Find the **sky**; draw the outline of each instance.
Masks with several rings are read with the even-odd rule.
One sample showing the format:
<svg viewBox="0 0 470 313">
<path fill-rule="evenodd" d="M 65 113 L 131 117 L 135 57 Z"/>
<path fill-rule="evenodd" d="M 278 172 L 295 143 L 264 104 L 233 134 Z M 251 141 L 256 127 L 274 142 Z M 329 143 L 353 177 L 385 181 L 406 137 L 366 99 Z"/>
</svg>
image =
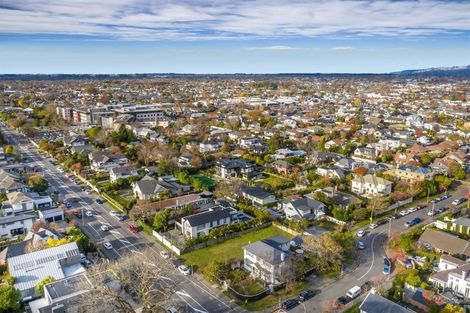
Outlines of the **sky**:
<svg viewBox="0 0 470 313">
<path fill-rule="evenodd" d="M 382 73 L 410 69 L 470 64 L 470 1 L 430 0 L 413 1 L 409 0 L 351 0 L 347 1 L 329 0 L 187 0 L 180 1 L 133 0 L 0 0 L 0 73 L 111 73 L 375 73 Z"/>
</svg>

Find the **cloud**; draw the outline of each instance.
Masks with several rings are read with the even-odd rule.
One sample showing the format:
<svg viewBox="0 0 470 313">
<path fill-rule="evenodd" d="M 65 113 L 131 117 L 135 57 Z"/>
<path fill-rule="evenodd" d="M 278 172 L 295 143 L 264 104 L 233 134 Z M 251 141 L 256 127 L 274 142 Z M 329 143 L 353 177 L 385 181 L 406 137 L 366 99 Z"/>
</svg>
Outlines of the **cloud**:
<svg viewBox="0 0 470 313">
<path fill-rule="evenodd" d="M 273 45 L 275 46 L 257 47 L 249 47 L 244 49 L 247 50 L 269 50 L 277 51 L 296 50 L 301 50 L 302 48 L 288 46 L 280 45 Z"/>
<path fill-rule="evenodd" d="M 7 34 L 59 35 L 77 35 L 124 40 L 218 40 L 245 39 L 284 39 L 307 38 L 330 36 L 347 38 L 380 36 L 385 37 L 425 37 L 440 34 L 468 34 L 468 13 L 470 9 L 470 3 L 464 1 L 426 0 L 419 1 L 409 0 L 396 1 L 392 0 L 254 0 L 250 1 L 238 0 L 200 0 L 196 1 L 178 0 L 173 1 L 119 0 L 4 0 L 0 6 L 0 33 Z"/>
<path fill-rule="evenodd" d="M 335 47 L 331 48 L 331 50 L 336 51 L 346 51 L 357 50 L 353 47 L 349 46 L 337 46 L 339 47 Z"/>
</svg>

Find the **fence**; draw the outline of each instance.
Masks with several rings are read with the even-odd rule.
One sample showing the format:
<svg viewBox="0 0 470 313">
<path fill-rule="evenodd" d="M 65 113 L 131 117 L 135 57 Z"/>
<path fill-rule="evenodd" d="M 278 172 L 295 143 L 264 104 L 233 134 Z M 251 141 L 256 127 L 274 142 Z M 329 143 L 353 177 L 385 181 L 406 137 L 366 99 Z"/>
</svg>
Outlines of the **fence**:
<svg viewBox="0 0 470 313">
<path fill-rule="evenodd" d="M 177 247 L 167 239 L 166 238 L 166 237 L 159 233 L 154 230 L 153 232 L 153 236 L 167 247 L 178 255 L 181 255 L 182 253 L 181 249 Z"/>
<path fill-rule="evenodd" d="M 271 289 L 268 287 L 266 287 L 261 291 L 255 294 L 243 294 L 232 288 L 226 281 L 222 280 L 215 276 L 212 276 L 213 280 L 219 285 L 223 287 L 224 289 L 228 291 L 238 299 L 242 301 L 246 301 L 250 302 L 252 301 L 256 301 L 265 297 L 271 293 Z"/>
<path fill-rule="evenodd" d="M 286 232 L 294 236 L 300 236 L 301 234 L 301 233 L 286 226 L 276 222 L 273 222 L 272 225 L 277 228 Z"/>
<path fill-rule="evenodd" d="M 338 225 L 347 225 L 347 222 L 339 220 L 331 216 L 325 215 L 324 214 L 324 219 L 326 219 L 326 220 Z"/>
<path fill-rule="evenodd" d="M 388 207 L 387 211 L 393 210 L 400 207 L 410 203 L 413 201 L 413 197 L 411 197 L 404 200 L 399 201 L 393 204 Z"/>
</svg>

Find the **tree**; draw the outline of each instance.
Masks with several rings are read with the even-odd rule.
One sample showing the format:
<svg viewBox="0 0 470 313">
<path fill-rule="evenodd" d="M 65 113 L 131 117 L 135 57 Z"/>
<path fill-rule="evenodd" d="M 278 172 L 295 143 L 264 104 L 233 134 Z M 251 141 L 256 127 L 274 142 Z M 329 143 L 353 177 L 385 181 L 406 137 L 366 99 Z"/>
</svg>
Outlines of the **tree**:
<svg viewBox="0 0 470 313">
<path fill-rule="evenodd" d="M 43 295 L 44 293 L 44 286 L 47 284 L 51 283 L 55 281 L 55 278 L 51 276 L 46 276 L 36 284 L 35 289 L 35 293 L 39 295 Z"/>
<path fill-rule="evenodd" d="M 466 176 L 465 170 L 463 168 L 458 162 L 451 162 L 449 165 L 450 174 L 456 179 L 459 180 L 463 180 Z"/>
<path fill-rule="evenodd" d="M 172 210 L 168 208 L 167 208 L 162 211 L 155 214 L 153 221 L 153 225 L 154 229 L 158 231 L 162 231 L 166 232 L 168 225 L 169 222 L 172 216 Z"/>
<path fill-rule="evenodd" d="M 19 302 L 21 295 L 21 293 L 10 284 L 3 284 L 1 285 L 0 286 L 0 313 L 6 313 L 19 312 L 21 307 L 20 303 Z"/>
<path fill-rule="evenodd" d="M 225 280 L 227 278 L 230 268 L 229 266 L 219 261 L 213 260 L 205 267 L 203 272 L 206 278 L 211 281 L 214 281 L 214 278 L 216 278 L 215 281 L 218 282 L 221 280 Z"/>
<path fill-rule="evenodd" d="M 351 215 L 352 219 L 356 221 L 361 221 L 366 219 L 370 216 L 370 212 L 368 209 L 364 208 L 360 208 L 355 210 L 354 210 Z"/>
<path fill-rule="evenodd" d="M 342 261 L 344 260 L 344 249 L 330 233 L 325 233 L 319 236 L 304 236 L 304 245 L 307 252 L 308 250 L 308 254 L 313 267 L 318 271 L 322 273 L 335 272 L 340 270 Z"/>
<path fill-rule="evenodd" d="M 12 145 L 8 145 L 4 146 L 4 153 L 7 154 L 12 154 L 14 153 L 14 149 Z"/>
<path fill-rule="evenodd" d="M 383 210 L 388 207 L 388 201 L 385 197 L 379 196 L 375 196 L 370 199 L 369 200 L 367 206 L 371 213 L 371 218 L 373 218 L 374 214 Z"/>
<path fill-rule="evenodd" d="M 360 176 L 364 176 L 368 173 L 368 169 L 364 167 L 358 167 L 356 168 L 352 171 L 352 172 L 357 175 Z"/>
<path fill-rule="evenodd" d="M 28 185 L 33 191 L 37 192 L 41 192 L 46 191 L 48 187 L 48 183 L 47 181 L 44 177 L 37 174 L 33 174 L 29 177 L 28 181 Z"/>
<path fill-rule="evenodd" d="M 70 242 L 70 240 L 66 237 L 64 237 L 60 239 L 48 238 L 46 244 L 47 248 L 50 248 L 62 245 Z"/>
<path fill-rule="evenodd" d="M 448 303 L 444 306 L 445 307 L 441 309 L 440 313 L 464 313 L 464 309 L 460 306 L 449 303 Z"/>
<path fill-rule="evenodd" d="M 94 138 L 101 132 L 102 128 L 98 126 L 97 127 L 93 127 L 89 129 L 88 129 L 86 133 L 87 137 L 92 138 Z"/>
<path fill-rule="evenodd" d="M 141 250 L 139 254 L 131 254 L 123 256 L 119 261 L 110 263 L 102 262 L 96 264 L 87 271 L 87 279 L 82 280 L 81 290 L 89 290 L 86 296 L 87 301 L 81 303 L 83 312 L 96 311 L 96 308 L 102 308 L 104 305 L 110 312 L 123 313 L 130 313 L 135 312 L 135 303 L 139 304 L 142 308 L 142 313 L 165 312 L 167 308 L 174 305 L 172 297 L 181 281 L 177 278 L 167 279 L 167 266 L 161 262 L 161 258 L 148 248 L 147 250 Z"/>
<path fill-rule="evenodd" d="M 150 162 L 156 158 L 158 151 L 158 144 L 152 141 L 148 140 L 143 140 L 141 144 L 139 145 L 138 156 L 139 160 L 143 161 L 145 166 L 148 166 Z"/>
</svg>

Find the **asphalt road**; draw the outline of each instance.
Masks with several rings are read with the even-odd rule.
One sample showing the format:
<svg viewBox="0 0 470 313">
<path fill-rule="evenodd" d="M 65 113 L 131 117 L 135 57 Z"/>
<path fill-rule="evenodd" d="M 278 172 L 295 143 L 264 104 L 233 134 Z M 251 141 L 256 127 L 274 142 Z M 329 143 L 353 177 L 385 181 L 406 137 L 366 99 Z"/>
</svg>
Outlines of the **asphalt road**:
<svg viewBox="0 0 470 313">
<path fill-rule="evenodd" d="M 110 260 L 118 262 L 119 258 L 129 253 L 134 254 L 142 254 L 142 249 L 150 249 L 153 260 L 147 260 L 162 268 L 170 280 L 177 283 L 178 288 L 173 297 L 176 304 L 188 312 L 206 312 L 210 313 L 229 312 L 244 312 L 241 308 L 199 277 L 191 275 L 187 276 L 182 275 L 169 260 L 163 259 L 160 254 L 164 249 L 142 232 L 135 234 L 131 233 L 127 227 L 129 220 L 120 221 L 108 213 L 113 209 L 108 203 L 97 204 L 96 199 L 100 197 L 93 193 L 88 193 L 81 191 L 81 186 L 75 184 L 72 179 L 68 178 L 65 173 L 61 173 L 58 168 L 50 163 L 50 159 L 41 155 L 29 140 L 22 135 L 7 128 L 1 128 L 5 138 L 28 159 L 27 163 L 38 165 L 42 167 L 46 178 L 52 188 L 58 190 L 66 198 L 75 197 L 79 199 L 78 203 L 73 203 L 73 208 L 82 211 L 90 210 L 94 213 L 91 218 L 82 213 L 83 219 L 76 219 L 75 223 L 91 240 L 95 242 L 106 257 Z M 107 250 L 102 244 L 106 242 L 111 243 L 113 249 Z M 101 225 L 109 226 L 109 231 L 100 230 Z"/>
<path fill-rule="evenodd" d="M 321 286 L 321 293 L 317 295 L 313 298 L 289 311 L 294 313 L 311 312 L 321 312 L 323 308 L 333 300 L 345 294 L 351 288 L 355 286 L 360 286 L 368 281 L 372 281 L 377 277 L 383 277 L 383 258 L 385 255 L 385 249 L 388 238 L 388 233 L 393 234 L 397 232 L 403 232 L 409 229 L 403 224 L 419 216 L 424 221 L 415 227 L 421 227 L 432 222 L 437 216 L 433 218 L 426 214 L 432 207 L 431 203 L 429 207 L 412 213 L 397 220 L 393 220 L 374 229 L 369 229 L 367 226 L 361 229 L 368 231 L 366 235 L 360 239 L 366 244 L 366 249 L 358 252 L 358 266 L 350 271 L 346 271 L 343 277 L 339 280 L 327 286 Z M 456 199 L 464 197 L 468 191 L 468 187 L 461 186 L 451 193 L 451 197 L 435 204 L 434 209 L 445 207 L 453 208 L 451 202 Z M 314 285 L 313 289 L 318 288 Z M 401 212 L 398 208 L 397 212 Z M 427 203 L 424 200 L 423 204 Z"/>
</svg>

